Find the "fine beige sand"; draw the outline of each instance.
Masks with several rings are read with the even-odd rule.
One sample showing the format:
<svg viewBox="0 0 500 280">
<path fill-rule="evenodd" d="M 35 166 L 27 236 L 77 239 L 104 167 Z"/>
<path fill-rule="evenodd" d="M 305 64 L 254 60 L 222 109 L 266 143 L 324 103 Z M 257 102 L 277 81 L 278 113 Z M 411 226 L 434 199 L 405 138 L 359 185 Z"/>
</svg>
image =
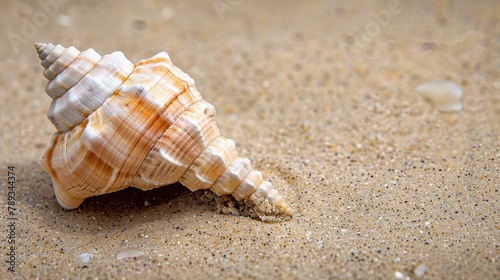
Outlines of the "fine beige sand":
<svg viewBox="0 0 500 280">
<path fill-rule="evenodd" d="M 500 4 L 496 1 L 249 1 L 241 0 L 179 1 L 100 1 L 36 0 L 0 2 L 2 40 L 0 46 L 1 203 L 8 206 L 8 166 L 15 166 L 15 214 L 10 216 L 7 206 L 1 208 L 1 279 L 500 279 L 500 170 Z M 32 43 L 36 41 L 58 43 L 83 50 L 93 48 L 102 55 L 120 49 L 133 62 L 167 50 L 174 63 L 194 78 L 204 98 L 215 106 L 221 134 L 236 141 L 239 153 L 247 158 L 271 181 L 296 211 L 292 220 L 268 223 L 244 216 L 219 213 L 203 192 L 192 193 L 179 184 L 145 192 L 130 188 L 120 192 L 87 199 L 77 210 L 62 210 L 54 197 L 43 197 L 39 191 L 50 189 L 51 181 L 36 162 L 55 130 L 46 115 L 51 99 L 44 93 L 46 79 Z M 443 114 L 414 90 L 418 85 L 435 80 L 452 81 L 463 89 L 463 111 Z M 134 249 L 144 254 L 131 258 L 117 259 L 117 255 Z M 9 272 L 8 254 L 15 253 L 15 272 Z"/>
</svg>

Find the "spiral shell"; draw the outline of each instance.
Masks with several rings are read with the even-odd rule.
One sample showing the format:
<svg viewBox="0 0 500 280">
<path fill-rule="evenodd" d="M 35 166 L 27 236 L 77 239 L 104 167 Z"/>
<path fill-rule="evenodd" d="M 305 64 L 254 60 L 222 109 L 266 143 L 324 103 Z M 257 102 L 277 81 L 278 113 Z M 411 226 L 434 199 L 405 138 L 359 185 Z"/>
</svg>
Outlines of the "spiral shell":
<svg viewBox="0 0 500 280">
<path fill-rule="evenodd" d="M 51 177 L 56 197 L 61 206 L 68 209 L 76 208 L 88 197 L 118 191 L 131 186 L 145 190 L 179 182 L 191 190 L 210 189 L 220 196 L 230 194 L 239 201 L 266 201 L 280 214 L 291 215 L 290 207 L 268 181 L 264 181 L 261 173 L 253 169 L 249 160 L 238 156 L 234 141 L 221 137 L 215 121 L 215 107 L 203 100 L 195 85 L 194 80 L 172 63 L 167 53 L 161 52 L 134 65 L 119 51 L 102 57 L 92 49 L 80 52 L 76 48 L 36 42 L 35 46 L 45 70 L 43 74 L 49 81 L 45 89 L 46 93 L 53 99 L 47 116 L 57 129 L 49 146 L 40 157 L 40 165 Z"/>
</svg>

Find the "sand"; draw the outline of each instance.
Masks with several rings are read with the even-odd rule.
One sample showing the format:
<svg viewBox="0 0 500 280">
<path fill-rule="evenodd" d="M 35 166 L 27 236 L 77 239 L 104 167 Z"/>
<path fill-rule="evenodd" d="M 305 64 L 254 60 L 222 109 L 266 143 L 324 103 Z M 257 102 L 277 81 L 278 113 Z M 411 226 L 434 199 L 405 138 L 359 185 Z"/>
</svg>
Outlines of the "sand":
<svg viewBox="0 0 500 280">
<path fill-rule="evenodd" d="M 500 46 L 499 5 L 497 1 L 386 1 L 242 1 L 130 1 L 40 1 L 5 1 L 1 2 L 0 82 L 1 106 L 1 202 L 8 204 L 8 166 L 15 166 L 15 214 L 10 216 L 6 206 L 1 211 L 2 278 L 23 279 L 401 279 L 500 279 L 499 167 L 500 157 Z M 54 197 L 40 196 L 40 190 L 50 190 L 51 181 L 36 162 L 55 130 L 45 116 L 51 100 L 44 92 L 45 79 L 32 43 L 38 41 L 73 45 L 82 50 L 92 47 L 102 55 L 120 49 L 133 62 L 167 50 L 175 64 L 194 78 L 203 97 L 217 108 L 217 120 L 222 134 L 236 142 L 240 154 L 252 160 L 253 166 L 262 171 L 296 211 L 292 220 L 272 223 L 218 212 L 202 192 L 192 193 L 179 184 L 145 192 L 133 189 L 88 199 L 75 211 L 62 210 Z M 418 85 L 435 80 L 454 81 L 464 92 L 462 111 L 443 114 L 414 90 Z M 116 259 L 124 252 L 136 257 Z M 5 261 L 15 252 L 13 266 Z"/>
</svg>

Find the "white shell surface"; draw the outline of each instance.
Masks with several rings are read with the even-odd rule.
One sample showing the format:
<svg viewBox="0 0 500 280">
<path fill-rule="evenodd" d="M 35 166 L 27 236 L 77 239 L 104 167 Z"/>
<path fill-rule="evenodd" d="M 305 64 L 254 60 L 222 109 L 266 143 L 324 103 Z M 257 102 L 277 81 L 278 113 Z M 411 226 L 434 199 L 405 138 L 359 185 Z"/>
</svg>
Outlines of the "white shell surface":
<svg viewBox="0 0 500 280">
<path fill-rule="evenodd" d="M 138 257 L 144 255 L 144 252 L 141 251 L 137 249 L 129 248 L 117 254 L 116 258 L 119 260 L 125 259 L 128 258 L 133 258 Z"/>
<path fill-rule="evenodd" d="M 415 90 L 420 93 L 423 97 L 427 99 L 436 106 L 437 109 L 444 112 L 450 112 L 462 110 L 463 106 L 461 101 L 463 94 L 462 90 L 456 83 L 449 81 L 432 81 L 419 85 Z"/>
</svg>

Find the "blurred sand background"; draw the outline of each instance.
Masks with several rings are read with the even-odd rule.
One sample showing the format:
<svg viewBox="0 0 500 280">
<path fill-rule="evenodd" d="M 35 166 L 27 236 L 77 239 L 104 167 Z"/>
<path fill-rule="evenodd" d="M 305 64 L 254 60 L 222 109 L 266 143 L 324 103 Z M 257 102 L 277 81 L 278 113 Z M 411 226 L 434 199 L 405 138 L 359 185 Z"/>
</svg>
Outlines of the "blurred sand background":
<svg viewBox="0 0 500 280">
<path fill-rule="evenodd" d="M 0 57 L 1 202 L 7 204 L 7 166 L 14 164 L 17 178 L 16 273 L 7 273 L 7 209 L 1 208 L 2 277 L 17 279 L 196 279 L 500 279 L 499 167 L 500 157 L 500 3 L 496 1 L 287 1 L 124 1 L 1 1 Z M 52 183 L 36 162 L 55 129 L 45 116 L 51 100 L 44 92 L 46 81 L 33 45 L 35 41 L 58 43 L 83 50 L 93 48 L 102 55 L 120 49 L 133 63 L 165 50 L 176 65 L 193 77 L 204 98 L 215 106 L 221 134 L 235 141 L 240 154 L 250 158 L 296 210 L 292 220 L 279 223 L 266 223 L 246 217 L 217 213 L 213 204 L 205 202 L 201 193 L 191 193 L 178 184 L 147 192 L 131 189 L 86 200 L 78 210 L 64 211 L 53 198 L 41 197 L 39 189 Z M 463 111 L 443 115 L 414 91 L 415 86 L 433 80 L 452 80 L 464 90 Z M 117 260 L 117 254 L 132 247 L 145 253 L 140 257 Z M 93 255 L 86 264 L 79 256 L 85 253 Z"/>
</svg>

